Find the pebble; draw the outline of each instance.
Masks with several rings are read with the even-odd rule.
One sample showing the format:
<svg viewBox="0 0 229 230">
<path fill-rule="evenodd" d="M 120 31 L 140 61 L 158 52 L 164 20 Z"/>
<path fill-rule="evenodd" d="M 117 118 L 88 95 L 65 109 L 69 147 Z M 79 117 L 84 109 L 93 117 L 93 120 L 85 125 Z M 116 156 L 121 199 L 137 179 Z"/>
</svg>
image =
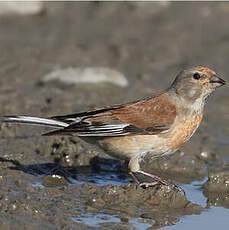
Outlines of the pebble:
<svg viewBox="0 0 229 230">
<path fill-rule="evenodd" d="M 40 1 L 27 2 L 13 1 L 3 1 L 5 2 L 0 2 L 0 15 L 35 15 L 40 13 L 44 11 L 44 3 Z"/>
<path fill-rule="evenodd" d="M 44 76 L 43 81 L 46 82 L 53 80 L 58 80 L 64 83 L 69 84 L 90 83 L 94 84 L 103 83 L 111 83 L 121 87 L 126 87 L 128 86 L 128 82 L 124 75 L 121 73 L 115 70 L 107 68 L 101 67 L 85 67 L 87 68 L 78 67 L 72 68 L 74 67 L 68 67 L 70 68 L 58 69 L 53 71 Z"/>
</svg>

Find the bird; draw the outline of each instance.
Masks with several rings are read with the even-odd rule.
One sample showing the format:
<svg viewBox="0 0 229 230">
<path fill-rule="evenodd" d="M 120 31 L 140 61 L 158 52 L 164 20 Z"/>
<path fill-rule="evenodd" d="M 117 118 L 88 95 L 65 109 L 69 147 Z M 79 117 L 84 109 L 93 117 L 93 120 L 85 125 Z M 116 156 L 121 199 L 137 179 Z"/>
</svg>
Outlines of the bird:
<svg viewBox="0 0 229 230">
<path fill-rule="evenodd" d="M 171 182 L 158 176 L 142 170 L 140 166 L 140 162 L 147 153 L 152 159 L 173 154 L 187 141 L 188 141 L 198 128 L 202 120 L 204 107 L 207 99 L 218 87 L 225 85 L 225 81 L 217 75 L 214 71 L 207 67 L 201 66 L 195 66 L 179 72 L 170 86 L 166 89 L 157 94 L 138 100 L 122 104 L 113 105 L 82 112 L 67 115 L 44 118 L 21 115 L 5 116 L 0 117 L 0 122 L 19 123 L 46 126 L 55 128 L 47 133 L 42 134 L 43 136 L 64 135 L 76 136 L 87 142 L 98 145 L 109 155 L 118 159 L 127 161 L 129 173 L 133 179 L 139 186 L 146 187 L 157 184 L 162 185 L 173 185 Z M 139 180 L 139 175 L 143 175 L 152 179 L 152 182 L 143 182 Z M 175 190 L 182 191 L 178 186 L 174 185 Z"/>
</svg>

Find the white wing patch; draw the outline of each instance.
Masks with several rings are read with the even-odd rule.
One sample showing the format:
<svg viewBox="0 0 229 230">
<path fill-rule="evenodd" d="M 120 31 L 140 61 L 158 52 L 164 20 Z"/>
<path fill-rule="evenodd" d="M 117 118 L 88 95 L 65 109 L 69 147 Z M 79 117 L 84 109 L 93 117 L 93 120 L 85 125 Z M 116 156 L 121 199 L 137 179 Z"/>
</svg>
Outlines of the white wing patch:
<svg viewBox="0 0 229 230">
<path fill-rule="evenodd" d="M 83 126 L 85 127 L 77 127 L 77 123 L 76 122 L 76 126 L 71 127 L 72 124 L 63 131 L 69 131 L 76 134 L 78 136 L 116 136 L 125 135 L 129 134 L 129 132 L 125 132 L 124 129 L 124 128 L 129 126 L 129 124 L 119 124 L 113 125 L 107 124 L 95 125 L 88 123 L 90 124 Z"/>
</svg>

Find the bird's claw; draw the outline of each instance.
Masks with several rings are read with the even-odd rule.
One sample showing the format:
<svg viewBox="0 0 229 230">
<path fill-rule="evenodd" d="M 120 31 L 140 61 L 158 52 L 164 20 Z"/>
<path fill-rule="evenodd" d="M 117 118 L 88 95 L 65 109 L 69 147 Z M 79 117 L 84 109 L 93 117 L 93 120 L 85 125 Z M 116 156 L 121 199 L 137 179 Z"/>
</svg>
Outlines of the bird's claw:
<svg viewBox="0 0 229 230">
<path fill-rule="evenodd" d="M 147 188 L 152 187 L 159 184 L 160 185 L 172 186 L 172 189 L 178 192 L 180 192 L 184 194 L 184 196 L 186 195 L 185 191 L 180 187 L 174 184 L 170 183 L 165 183 L 167 184 L 163 183 L 160 183 L 157 181 L 153 182 L 145 182 L 139 183 L 139 186 L 143 188 Z"/>
</svg>

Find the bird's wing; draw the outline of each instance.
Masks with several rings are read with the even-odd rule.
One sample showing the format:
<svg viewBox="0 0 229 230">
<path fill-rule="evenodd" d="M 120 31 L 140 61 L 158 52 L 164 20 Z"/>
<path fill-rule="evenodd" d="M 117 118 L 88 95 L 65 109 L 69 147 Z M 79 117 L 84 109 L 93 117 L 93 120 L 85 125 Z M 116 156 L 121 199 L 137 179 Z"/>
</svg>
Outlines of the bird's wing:
<svg viewBox="0 0 229 230">
<path fill-rule="evenodd" d="M 64 116 L 60 116 L 52 117 L 53 119 L 64 122 L 70 124 L 62 129 L 61 129 L 44 134 L 45 135 L 61 135 L 65 134 L 80 136 L 120 136 L 125 135 L 146 134 L 156 134 L 160 133 L 167 132 L 173 123 L 176 116 L 176 109 L 174 105 L 170 102 L 167 95 L 161 94 L 159 96 L 130 103 L 91 111 Z"/>
</svg>

